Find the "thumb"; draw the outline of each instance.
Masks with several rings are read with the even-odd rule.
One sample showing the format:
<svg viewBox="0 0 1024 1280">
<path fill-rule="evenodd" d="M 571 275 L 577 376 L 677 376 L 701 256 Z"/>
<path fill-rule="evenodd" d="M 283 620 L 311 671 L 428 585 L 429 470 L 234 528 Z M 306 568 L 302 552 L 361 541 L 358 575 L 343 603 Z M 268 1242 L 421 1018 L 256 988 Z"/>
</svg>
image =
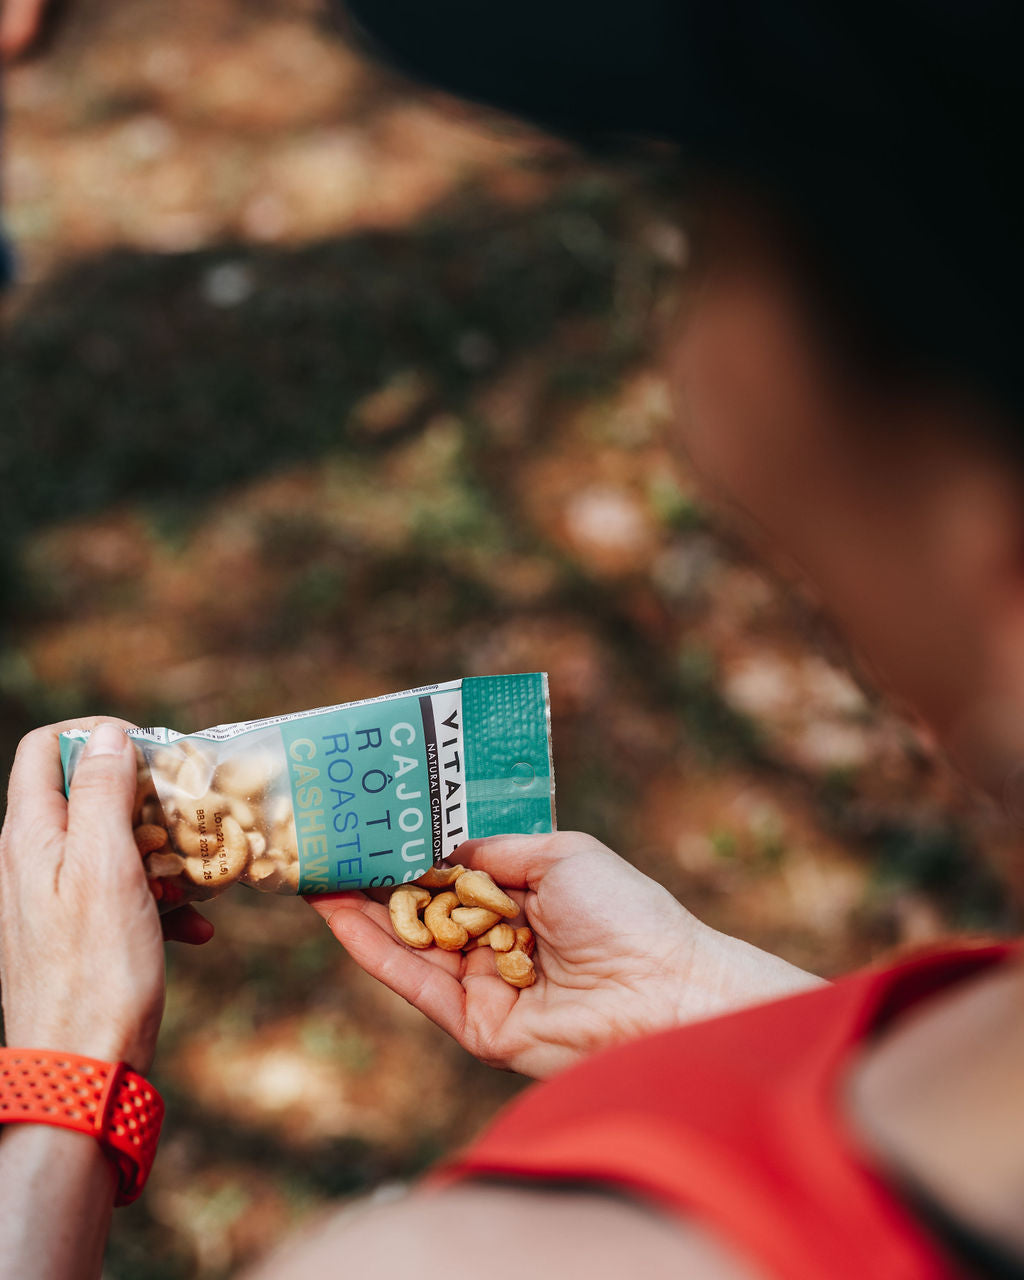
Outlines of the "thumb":
<svg viewBox="0 0 1024 1280">
<path fill-rule="evenodd" d="M 130 838 L 130 819 L 136 784 L 136 767 L 134 750 L 123 729 L 108 721 L 93 729 L 76 766 L 68 796 L 68 833 L 85 834 L 92 839 L 101 838 L 109 842 Z"/>
<path fill-rule="evenodd" d="M 504 888 L 535 889 L 547 873 L 567 858 L 577 856 L 615 856 L 595 839 L 583 833 L 564 831 L 544 834 L 491 836 L 469 840 L 458 846 L 452 856 L 453 860 L 487 872 Z"/>
</svg>

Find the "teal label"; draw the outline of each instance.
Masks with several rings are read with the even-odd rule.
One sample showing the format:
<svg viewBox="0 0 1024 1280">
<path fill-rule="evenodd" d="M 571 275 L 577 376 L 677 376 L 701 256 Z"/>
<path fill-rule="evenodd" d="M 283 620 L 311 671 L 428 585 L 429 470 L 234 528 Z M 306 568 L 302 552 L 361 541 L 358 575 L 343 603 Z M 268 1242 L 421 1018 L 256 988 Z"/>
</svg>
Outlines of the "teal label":
<svg viewBox="0 0 1024 1280">
<path fill-rule="evenodd" d="M 438 774 L 436 737 L 430 699 L 409 697 L 335 709 L 325 714 L 283 722 L 280 727 L 287 757 L 299 853 L 300 893 L 314 893 L 398 883 L 421 876 L 434 862 L 434 838 Z"/>
<path fill-rule="evenodd" d="M 225 785 L 233 795 L 242 779 L 251 853 L 233 877 L 270 892 L 295 892 L 309 893 L 382 886 L 416 880 L 435 863 L 452 857 L 464 840 L 498 834 L 550 832 L 554 825 L 554 795 L 546 676 L 536 673 L 463 679 L 350 704 L 214 727 L 192 735 L 189 758 L 173 750 L 183 736 L 166 728 L 132 730 L 136 747 L 150 764 L 161 805 L 174 822 L 175 839 L 206 834 L 204 809 L 193 802 Z M 61 735 L 61 756 L 67 786 L 88 733 L 73 729 Z M 164 747 L 172 763 L 158 763 Z"/>
</svg>

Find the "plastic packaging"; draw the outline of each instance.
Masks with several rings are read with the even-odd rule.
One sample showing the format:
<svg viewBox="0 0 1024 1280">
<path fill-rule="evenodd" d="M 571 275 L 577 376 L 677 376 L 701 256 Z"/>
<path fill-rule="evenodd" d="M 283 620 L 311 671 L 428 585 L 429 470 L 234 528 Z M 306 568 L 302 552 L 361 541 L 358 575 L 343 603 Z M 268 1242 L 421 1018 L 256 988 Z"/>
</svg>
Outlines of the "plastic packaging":
<svg viewBox="0 0 1024 1280">
<path fill-rule="evenodd" d="M 463 679 L 354 703 L 216 727 L 186 736 L 165 728 L 132 729 L 139 769 L 132 826 L 152 890 L 163 912 L 187 902 L 212 898 L 237 881 L 263 891 L 289 895 L 386 886 L 415 880 L 469 839 L 494 834 L 551 832 L 555 823 L 547 676 L 535 673 Z M 68 788 L 88 731 L 72 730 L 61 734 L 61 757 Z"/>
</svg>

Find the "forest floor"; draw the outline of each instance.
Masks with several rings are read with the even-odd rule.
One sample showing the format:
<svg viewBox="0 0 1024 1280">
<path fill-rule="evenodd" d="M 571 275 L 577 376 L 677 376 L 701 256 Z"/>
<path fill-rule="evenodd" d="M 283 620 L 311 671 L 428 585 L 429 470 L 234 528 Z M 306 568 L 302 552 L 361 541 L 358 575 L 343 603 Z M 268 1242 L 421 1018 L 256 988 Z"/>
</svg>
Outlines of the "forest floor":
<svg viewBox="0 0 1024 1280">
<path fill-rule="evenodd" d="M 550 672 L 560 825 L 592 832 L 662 882 L 707 921 L 827 975 L 955 929 L 1008 931 L 1018 925 L 999 882 L 1020 835 L 973 798 L 918 734 L 857 681 L 808 593 L 770 578 L 701 502 L 692 474 L 672 444 L 667 390 L 652 358 L 656 313 L 684 276 L 687 242 L 670 199 L 650 175 L 600 170 L 519 129 L 435 102 L 361 62 L 302 0 L 126 0 L 115 7 L 87 0 L 70 7 L 50 49 L 8 78 L 7 224 L 22 253 L 23 281 L 9 302 L 1 378 L 0 751 L 39 722 L 102 710 L 185 731 L 473 674 L 530 669 Z M 261 1251 L 323 1203 L 408 1178 L 475 1131 L 522 1082 L 477 1065 L 414 1011 L 355 970 L 305 904 L 235 890 L 209 908 L 219 933 L 207 949 L 173 952 L 167 1017 L 154 1077 L 170 1103 L 162 1154 L 146 1197 L 116 1218 L 108 1266 L 111 1280 L 214 1280 Z"/>
</svg>

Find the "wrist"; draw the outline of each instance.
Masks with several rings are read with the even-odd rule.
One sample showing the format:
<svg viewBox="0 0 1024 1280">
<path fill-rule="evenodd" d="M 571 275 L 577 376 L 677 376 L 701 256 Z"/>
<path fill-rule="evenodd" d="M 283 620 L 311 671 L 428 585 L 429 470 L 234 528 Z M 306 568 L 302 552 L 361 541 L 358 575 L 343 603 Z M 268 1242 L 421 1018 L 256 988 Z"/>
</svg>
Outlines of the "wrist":
<svg viewBox="0 0 1024 1280">
<path fill-rule="evenodd" d="M 6 1043 L 13 1048 L 36 1049 L 77 1055 L 109 1063 L 123 1062 L 141 1074 L 146 1074 L 151 1068 L 155 1052 L 156 1034 L 143 1028 L 123 1029 L 104 1021 L 101 1017 L 80 1016 L 68 1019 L 24 1022 L 8 1019 L 5 1028 Z"/>
<path fill-rule="evenodd" d="M 726 1012 L 762 1002 L 781 999 L 824 984 L 823 980 L 741 939 L 704 926 L 706 932 L 702 941 L 701 966 L 704 972 L 702 985 L 710 1005 L 717 1012 Z"/>
<path fill-rule="evenodd" d="M 22 1176 L 28 1180 L 43 1183 L 52 1178 L 55 1168 L 72 1169 L 96 1182 L 100 1199 L 113 1206 L 118 1187 L 118 1171 L 97 1141 L 90 1135 L 53 1125 L 41 1124 L 10 1124 L 3 1127 L 2 1138 L 5 1159 L 16 1159 Z"/>
<path fill-rule="evenodd" d="M 0 1048 L 0 1122 L 6 1127 L 56 1127 L 97 1141 L 115 1169 L 117 1181 L 116 1205 L 132 1203 L 144 1188 L 157 1148 L 164 1112 L 163 1099 L 148 1080 L 122 1062 L 108 1062 L 59 1050 Z"/>
</svg>

